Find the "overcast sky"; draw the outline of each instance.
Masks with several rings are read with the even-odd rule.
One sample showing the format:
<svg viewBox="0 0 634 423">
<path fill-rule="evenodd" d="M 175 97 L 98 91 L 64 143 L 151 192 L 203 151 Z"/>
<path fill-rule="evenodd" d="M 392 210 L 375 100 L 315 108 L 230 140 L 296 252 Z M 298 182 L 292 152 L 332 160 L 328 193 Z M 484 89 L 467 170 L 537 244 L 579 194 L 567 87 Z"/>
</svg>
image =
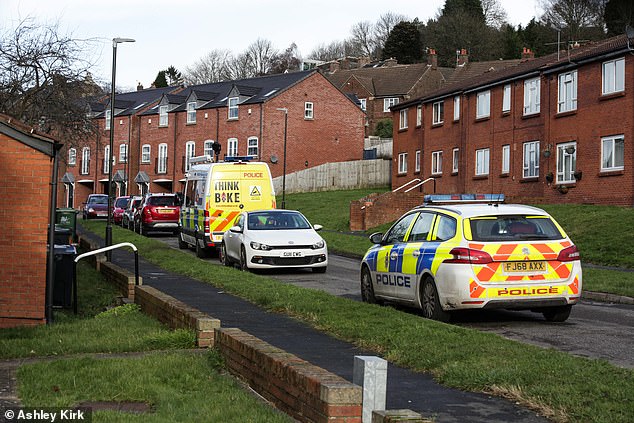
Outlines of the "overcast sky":
<svg viewBox="0 0 634 423">
<path fill-rule="evenodd" d="M 445 0 L 318 0 L 244 0 L 232 2 L 200 0 L 0 0 L 0 31 L 5 32 L 27 17 L 34 17 L 38 23 L 59 23 L 62 32 L 76 38 L 96 39 L 94 76 L 96 80 L 109 82 L 111 78 L 112 54 L 112 37 L 134 38 L 136 43 L 120 44 L 117 50 L 117 69 L 116 86 L 125 91 L 135 89 L 138 82 L 149 88 L 158 71 L 172 65 L 181 71 L 192 65 L 208 52 L 215 49 L 227 49 L 236 54 L 243 52 L 257 38 L 269 39 L 277 49 L 283 50 L 295 41 L 301 53 L 306 56 L 317 46 L 348 38 L 353 24 L 363 21 L 376 22 L 381 14 L 392 12 L 425 21 L 436 16 Z M 541 13 L 536 0 L 498 0 L 507 12 L 510 23 L 524 25 Z"/>
</svg>

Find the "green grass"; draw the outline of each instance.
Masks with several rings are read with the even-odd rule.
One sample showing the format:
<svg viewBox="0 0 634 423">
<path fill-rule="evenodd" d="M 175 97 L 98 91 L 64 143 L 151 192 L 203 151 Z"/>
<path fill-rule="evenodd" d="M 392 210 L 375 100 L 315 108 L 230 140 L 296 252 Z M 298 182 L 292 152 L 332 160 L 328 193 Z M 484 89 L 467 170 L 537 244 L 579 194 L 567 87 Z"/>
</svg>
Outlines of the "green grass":
<svg viewBox="0 0 634 423">
<path fill-rule="evenodd" d="M 468 390 L 493 393 L 510 397 L 519 402 L 537 409 L 559 421 L 618 422 L 634 422 L 634 403 L 630 394 L 634 389 L 634 374 L 632 370 L 618 368 L 603 360 L 591 360 L 572 356 L 565 353 L 514 342 L 498 336 L 423 319 L 415 314 L 353 301 L 322 292 L 285 284 L 260 275 L 240 272 L 234 269 L 211 265 L 190 255 L 171 248 L 159 241 L 139 236 L 127 230 L 114 227 L 113 236 L 115 242 L 132 241 L 144 257 L 168 270 L 191 276 L 212 284 L 272 311 L 288 314 L 335 336 L 374 351 L 394 363 L 434 375 L 437 380 L 449 386 Z M 103 222 L 91 222 L 85 225 L 98 233 L 103 233 Z"/>
<path fill-rule="evenodd" d="M 112 411 L 95 411 L 92 419 L 96 422 L 237 422 L 292 422 L 290 418 L 266 404 L 248 392 L 234 379 L 223 374 L 223 367 L 219 356 L 214 350 L 204 354 L 174 353 L 153 353 L 137 358 L 114 358 L 102 359 L 86 358 L 22 365 L 18 370 L 19 396 L 25 407 L 53 407 L 66 408 L 90 401 L 123 402 L 143 402 L 151 406 L 151 412 L 143 414 L 134 414 Z"/>
</svg>

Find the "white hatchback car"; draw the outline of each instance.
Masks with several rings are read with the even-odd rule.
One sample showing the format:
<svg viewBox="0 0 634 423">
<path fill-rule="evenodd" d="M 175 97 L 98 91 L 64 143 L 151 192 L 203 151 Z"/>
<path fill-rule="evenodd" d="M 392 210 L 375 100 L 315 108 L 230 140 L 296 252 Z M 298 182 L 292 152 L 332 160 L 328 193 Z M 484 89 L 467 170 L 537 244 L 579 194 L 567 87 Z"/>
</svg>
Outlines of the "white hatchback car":
<svg viewBox="0 0 634 423">
<path fill-rule="evenodd" d="M 323 227 L 319 225 L 312 226 L 305 217 L 298 211 L 273 209 L 243 212 L 236 218 L 232 227 L 224 233 L 220 257 L 221 261 L 228 267 L 237 262 L 243 270 L 254 269 L 283 268 L 309 268 L 318 273 L 326 272 L 328 262 L 326 242 L 316 232 Z"/>
</svg>

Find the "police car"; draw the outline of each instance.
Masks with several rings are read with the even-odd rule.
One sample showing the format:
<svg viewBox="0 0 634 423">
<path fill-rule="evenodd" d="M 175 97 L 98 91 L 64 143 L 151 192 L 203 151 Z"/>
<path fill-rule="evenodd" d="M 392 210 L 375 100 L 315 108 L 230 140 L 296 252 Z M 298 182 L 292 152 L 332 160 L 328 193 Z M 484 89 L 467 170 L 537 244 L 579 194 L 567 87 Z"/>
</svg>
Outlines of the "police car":
<svg viewBox="0 0 634 423">
<path fill-rule="evenodd" d="M 386 301 L 402 303 L 420 308 L 426 318 L 449 322 L 452 310 L 471 309 L 527 309 L 542 313 L 546 320 L 560 322 L 568 319 L 572 306 L 581 298 L 582 274 L 579 251 L 558 223 L 542 209 L 524 205 L 502 204 L 503 195 L 464 195 L 433 195 L 425 197 L 425 205 L 413 209 L 396 221 L 386 234 L 376 233 L 370 236 L 373 245 L 365 254 L 361 267 L 361 291 L 363 300 L 370 303 L 379 303 Z"/>
</svg>

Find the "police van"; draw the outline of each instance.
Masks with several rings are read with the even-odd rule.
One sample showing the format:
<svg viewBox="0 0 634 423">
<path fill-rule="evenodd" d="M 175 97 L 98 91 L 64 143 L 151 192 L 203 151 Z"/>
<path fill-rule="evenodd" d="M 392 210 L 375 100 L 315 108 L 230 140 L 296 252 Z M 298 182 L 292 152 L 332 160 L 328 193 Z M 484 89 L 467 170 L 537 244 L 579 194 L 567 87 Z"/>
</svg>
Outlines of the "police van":
<svg viewBox="0 0 634 423">
<path fill-rule="evenodd" d="M 276 201 L 270 169 L 266 163 L 249 161 L 249 157 L 226 158 L 224 162 L 214 162 L 210 155 L 190 158 L 190 169 L 187 174 L 180 217 L 178 240 L 179 248 L 184 249 L 194 246 L 198 257 L 204 257 L 221 246 L 224 232 L 230 228 L 235 218 L 243 211 L 266 209 L 275 209 Z"/>
</svg>

